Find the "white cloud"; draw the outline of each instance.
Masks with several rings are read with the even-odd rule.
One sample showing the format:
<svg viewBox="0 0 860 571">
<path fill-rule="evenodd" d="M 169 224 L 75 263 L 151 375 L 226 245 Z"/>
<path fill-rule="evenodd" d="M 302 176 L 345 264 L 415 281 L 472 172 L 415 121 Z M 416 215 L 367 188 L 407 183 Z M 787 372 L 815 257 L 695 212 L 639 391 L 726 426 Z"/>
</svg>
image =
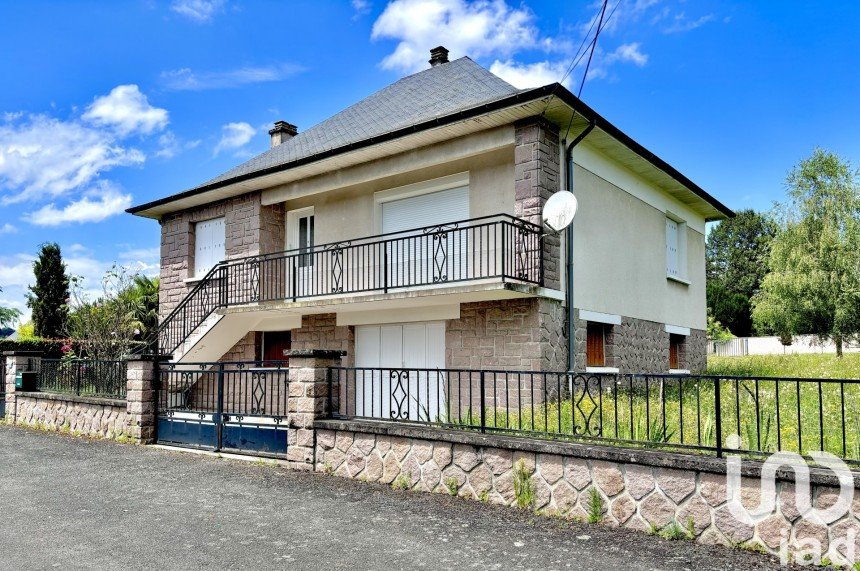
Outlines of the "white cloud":
<svg viewBox="0 0 860 571">
<path fill-rule="evenodd" d="M 156 246 L 148 248 L 131 248 L 119 253 L 119 259 L 123 266 L 134 272 L 139 272 L 149 276 L 158 276 L 160 268 L 160 247 Z"/>
<path fill-rule="evenodd" d="M 63 121 L 40 114 L 29 116 L 25 119 L 0 124 L 0 188 L 13 192 L 2 197 L 2 203 L 7 204 L 39 198 L 60 196 L 74 189 L 91 183 L 99 174 L 118 166 L 138 165 L 144 162 L 146 156 L 139 150 L 122 146 L 113 134 L 104 130 L 85 125 L 75 120 Z"/>
<path fill-rule="evenodd" d="M 85 192 L 82 198 L 70 202 L 61 208 L 57 208 L 53 203 L 48 204 L 36 211 L 25 215 L 25 219 L 34 225 L 43 226 L 58 226 L 71 223 L 99 222 L 105 219 L 122 212 L 131 206 L 132 198 L 130 194 L 124 194 L 107 181 L 102 181 L 92 189 Z"/>
<path fill-rule="evenodd" d="M 356 17 L 362 15 L 369 13 L 371 6 L 370 2 L 367 0 L 352 0 L 351 4 L 356 13 Z"/>
<path fill-rule="evenodd" d="M 392 0 L 374 23 L 372 31 L 372 39 L 386 38 L 400 40 L 394 51 L 382 60 L 382 68 L 412 72 L 426 67 L 430 49 L 440 44 L 450 49 L 452 58 L 468 55 L 474 58 L 494 56 L 506 59 L 519 49 L 544 47 L 550 45 L 540 39 L 539 32 L 534 23 L 534 14 L 527 8 L 512 8 L 503 0 L 468 2 L 464 0 Z"/>
<path fill-rule="evenodd" d="M 27 254 L 17 254 L 12 256 L 0 257 L 0 285 L 3 289 L 5 294 L 10 295 L 12 287 L 25 287 L 34 280 L 33 267 L 34 256 Z"/>
<path fill-rule="evenodd" d="M 11 224 L 7 223 L 4 223 L 0 228 L 0 234 L 13 234 L 18 232 L 17 228 Z"/>
<path fill-rule="evenodd" d="M 684 12 L 680 12 L 673 17 L 671 23 L 663 29 L 663 32 L 667 34 L 680 33 L 687 32 L 698 28 L 711 21 L 715 18 L 714 14 L 708 14 L 695 19 L 688 19 Z"/>
<path fill-rule="evenodd" d="M 565 73 L 567 67 L 564 62 L 552 62 L 544 61 L 528 64 L 522 64 L 511 60 L 501 61 L 496 60 L 490 67 L 490 71 L 514 86 L 521 89 L 543 86 L 560 81 Z M 563 83 L 569 87 L 572 78 L 568 74 Z"/>
<path fill-rule="evenodd" d="M 214 150 L 214 154 L 216 155 L 225 150 L 233 150 L 241 148 L 249 142 L 257 131 L 248 122 L 232 122 L 222 126 L 221 137 Z"/>
<path fill-rule="evenodd" d="M 639 67 L 642 67 L 648 63 L 648 55 L 643 53 L 638 42 L 628 44 L 624 44 L 620 46 L 608 56 L 607 60 L 611 63 L 613 61 L 629 62 L 634 64 Z"/>
<path fill-rule="evenodd" d="M 201 144 L 202 140 L 183 141 L 178 138 L 172 131 L 168 131 L 159 136 L 158 141 L 158 149 L 155 153 L 156 157 L 167 159 L 172 158 L 184 150 L 190 150 L 195 148 Z"/>
<path fill-rule="evenodd" d="M 82 119 L 90 121 L 97 125 L 113 127 L 123 136 L 135 133 L 147 134 L 164 129 L 169 122 L 168 113 L 165 109 L 158 108 L 150 105 L 146 96 L 140 92 L 138 85 L 121 85 L 114 88 L 108 95 L 97 97 L 84 114 Z"/>
<path fill-rule="evenodd" d="M 292 75 L 302 71 L 302 67 L 294 64 L 282 63 L 277 65 L 261 66 L 249 66 L 227 71 L 202 71 L 196 72 L 188 68 L 184 68 L 162 72 L 161 79 L 168 89 L 177 90 L 200 90 L 232 88 L 250 84 L 281 81 Z"/>
<path fill-rule="evenodd" d="M 199 23 L 203 23 L 211 21 L 214 16 L 222 10 L 225 4 L 225 0 L 174 0 L 171 5 L 171 10 L 181 15 Z"/>
</svg>

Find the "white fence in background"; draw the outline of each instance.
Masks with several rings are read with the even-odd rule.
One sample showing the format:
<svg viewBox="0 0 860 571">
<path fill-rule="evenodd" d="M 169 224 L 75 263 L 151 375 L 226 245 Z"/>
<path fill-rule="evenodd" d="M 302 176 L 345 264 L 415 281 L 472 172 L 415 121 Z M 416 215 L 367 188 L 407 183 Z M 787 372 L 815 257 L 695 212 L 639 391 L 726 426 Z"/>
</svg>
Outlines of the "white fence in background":
<svg viewBox="0 0 860 571">
<path fill-rule="evenodd" d="M 783 345 L 778 337 L 774 336 L 756 337 L 742 337 L 724 341 L 708 341 L 708 353 L 720 356 L 769 355 L 794 354 L 836 354 L 835 344 L 831 341 L 821 342 L 817 336 L 811 335 L 794 336 L 792 344 L 787 346 Z M 860 352 L 860 344 L 854 343 L 843 343 L 843 352 Z"/>
</svg>

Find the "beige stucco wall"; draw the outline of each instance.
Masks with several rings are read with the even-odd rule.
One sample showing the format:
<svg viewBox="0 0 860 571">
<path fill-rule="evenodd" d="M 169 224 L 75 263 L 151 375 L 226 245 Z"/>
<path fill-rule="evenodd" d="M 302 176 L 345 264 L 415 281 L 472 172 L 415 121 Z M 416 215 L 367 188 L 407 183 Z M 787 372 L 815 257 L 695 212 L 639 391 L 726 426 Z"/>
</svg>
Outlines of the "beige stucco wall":
<svg viewBox="0 0 860 571">
<path fill-rule="evenodd" d="M 288 198 L 284 203 L 287 211 L 314 206 L 316 242 L 320 244 L 374 235 L 381 232 L 374 193 L 464 172 L 469 172 L 470 200 L 470 218 L 503 213 L 514 214 L 514 153 L 512 132 L 509 144 L 474 155 L 479 149 L 498 144 L 489 145 L 478 135 L 462 138 L 468 141 L 448 142 L 367 164 L 360 165 L 292 184 L 288 188 L 284 187 L 267 191 L 269 199 L 264 194 L 264 203 L 276 196 Z M 422 163 L 421 153 L 434 156 L 434 162 L 448 158 L 447 162 L 414 168 Z M 494 133 L 494 137 L 507 141 L 508 131 Z"/>
<path fill-rule="evenodd" d="M 703 330 L 706 325 L 705 276 L 705 235 L 697 228 L 705 228 L 703 218 L 640 179 L 638 183 L 641 197 L 632 195 L 591 171 L 592 156 L 575 156 L 573 191 L 580 202 L 574 225 L 574 304 L 577 308 Z M 666 214 L 667 210 L 687 221 L 687 285 L 666 278 Z M 603 160 L 596 170 L 619 181 L 636 176 L 619 165 Z"/>
</svg>

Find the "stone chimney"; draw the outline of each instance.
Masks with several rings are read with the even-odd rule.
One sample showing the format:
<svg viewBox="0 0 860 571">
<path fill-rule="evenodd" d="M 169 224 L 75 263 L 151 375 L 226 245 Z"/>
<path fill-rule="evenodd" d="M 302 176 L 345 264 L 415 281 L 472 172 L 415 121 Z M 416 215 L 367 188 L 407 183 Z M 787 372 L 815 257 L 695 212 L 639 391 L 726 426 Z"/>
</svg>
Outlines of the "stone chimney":
<svg viewBox="0 0 860 571">
<path fill-rule="evenodd" d="M 272 130 L 268 130 L 271 137 L 271 147 L 277 146 L 285 142 L 297 134 L 297 127 L 284 121 L 276 121 Z"/>
<path fill-rule="evenodd" d="M 439 65 L 444 64 L 449 62 L 448 55 L 449 51 L 443 46 L 439 46 L 430 50 L 431 57 L 429 61 L 431 67 L 435 67 Z"/>
</svg>

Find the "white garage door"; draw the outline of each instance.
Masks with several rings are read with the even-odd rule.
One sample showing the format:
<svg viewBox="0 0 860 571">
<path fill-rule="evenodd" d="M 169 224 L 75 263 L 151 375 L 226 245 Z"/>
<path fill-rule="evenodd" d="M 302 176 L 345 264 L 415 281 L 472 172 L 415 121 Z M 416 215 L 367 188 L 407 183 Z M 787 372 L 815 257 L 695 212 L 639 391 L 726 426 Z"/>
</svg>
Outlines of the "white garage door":
<svg viewBox="0 0 860 571">
<path fill-rule="evenodd" d="M 373 371 L 357 371 L 356 382 L 356 416 L 389 419 L 393 418 L 428 421 L 442 420 L 445 408 L 444 373 L 436 370 L 445 368 L 445 322 L 418 322 L 415 323 L 360 326 L 355 329 L 356 368 L 377 369 Z"/>
</svg>

